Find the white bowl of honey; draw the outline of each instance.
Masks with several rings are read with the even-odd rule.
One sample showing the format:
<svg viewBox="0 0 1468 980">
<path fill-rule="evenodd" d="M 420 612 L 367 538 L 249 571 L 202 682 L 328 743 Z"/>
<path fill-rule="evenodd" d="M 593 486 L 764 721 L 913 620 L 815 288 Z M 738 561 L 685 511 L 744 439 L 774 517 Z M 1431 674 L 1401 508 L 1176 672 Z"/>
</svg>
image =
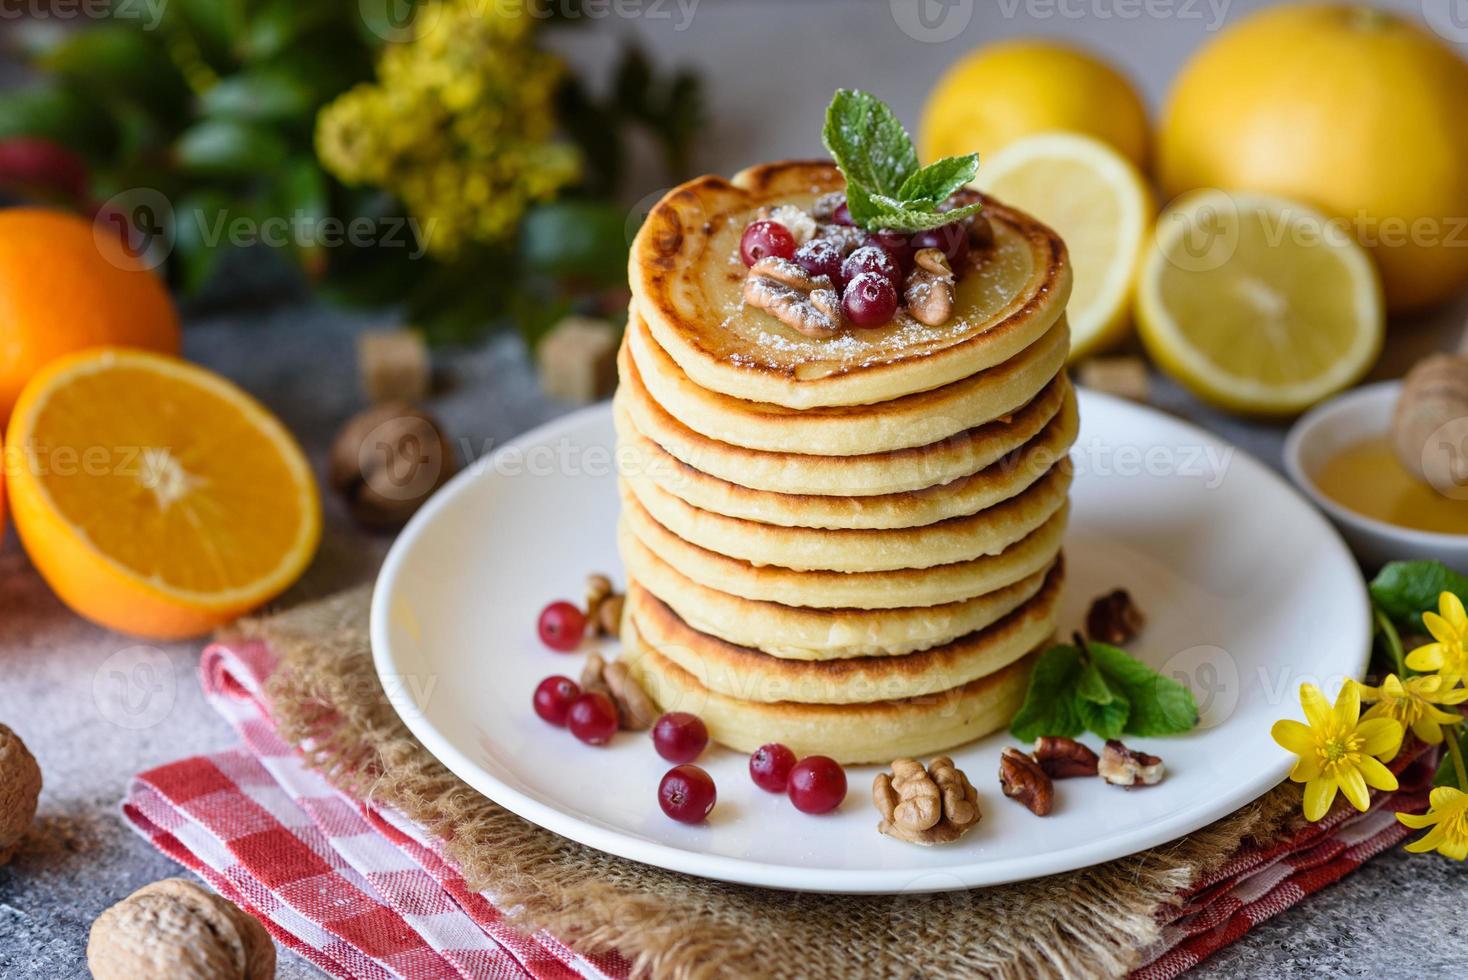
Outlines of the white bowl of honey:
<svg viewBox="0 0 1468 980">
<path fill-rule="evenodd" d="M 1285 468 L 1293 482 L 1329 516 L 1363 564 L 1371 569 L 1392 560 L 1435 559 L 1461 572 L 1468 572 L 1468 487 L 1450 488 L 1446 495 L 1408 471 L 1394 455 L 1389 440 L 1393 414 L 1403 383 L 1392 380 L 1358 388 L 1321 404 L 1298 420 L 1289 432 L 1284 451 Z"/>
</svg>

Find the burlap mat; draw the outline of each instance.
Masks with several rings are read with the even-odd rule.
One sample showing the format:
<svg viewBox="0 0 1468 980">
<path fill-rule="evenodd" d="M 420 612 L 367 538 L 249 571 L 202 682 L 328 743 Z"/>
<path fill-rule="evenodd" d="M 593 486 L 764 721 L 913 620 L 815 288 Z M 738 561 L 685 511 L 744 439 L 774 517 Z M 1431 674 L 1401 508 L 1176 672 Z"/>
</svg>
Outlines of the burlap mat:
<svg viewBox="0 0 1468 980">
<path fill-rule="evenodd" d="M 1281 834 L 1301 805 L 1298 789 L 1288 783 L 1236 813 L 1173 844 L 1104 865 L 1016 885 L 945 894 L 886 897 L 823 896 L 763 890 L 686 877 L 606 855 L 539 829 L 485 799 L 448 772 L 411 737 L 385 698 L 374 673 L 367 631 L 369 592 L 363 588 L 274 616 L 239 624 L 238 635 L 268 641 L 282 660 L 267 689 L 280 733 L 304 752 L 307 761 L 351 795 L 391 805 L 442 838 L 472 887 L 486 891 L 526 929 L 545 928 L 579 952 L 618 950 L 650 977 L 702 978 L 728 975 L 771 978 L 1108 976 L 1128 973 L 1159 934 L 1158 913 L 1185 887 L 1221 864 L 1243 844 Z M 859 806 L 867 787 L 855 786 L 852 800 Z"/>
</svg>

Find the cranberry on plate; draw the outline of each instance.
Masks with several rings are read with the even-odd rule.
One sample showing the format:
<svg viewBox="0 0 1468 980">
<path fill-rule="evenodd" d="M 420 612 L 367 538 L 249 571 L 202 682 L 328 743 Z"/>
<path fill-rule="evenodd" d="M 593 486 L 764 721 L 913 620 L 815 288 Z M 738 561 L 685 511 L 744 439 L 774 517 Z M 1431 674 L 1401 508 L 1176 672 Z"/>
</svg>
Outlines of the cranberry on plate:
<svg viewBox="0 0 1468 980">
<path fill-rule="evenodd" d="M 561 652 L 572 652 L 579 646 L 586 630 L 586 617 L 579 607 L 568 601 L 562 600 L 550 603 L 541 611 L 538 621 L 538 631 L 540 639 L 546 646 Z"/>
<path fill-rule="evenodd" d="M 573 735 L 585 743 L 599 746 L 608 743 L 619 728 L 619 715 L 615 703 L 602 691 L 589 691 L 581 694 L 571 702 L 567 714 L 567 723 Z"/>
<path fill-rule="evenodd" d="M 851 323 L 859 327 L 875 327 L 890 321 L 897 311 L 897 293 L 892 281 L 875 272 L 862 272 L 848 282 L 843 295 L 843 310 L 846 317 Z"/>
<path fill-rule="evenodd" d="M 844 286 L 845 279 L 842 273 L 844 259 L 840 248 L 834 241 L 824 238 L 816 238 L 800 246 L 794 254 L 794 261 L 812 276 L 827 276 L 836 290 L 840 290 Z"/>
<path fill-rule="evenodd" d="M 760 788 L 772 793 L 786 793 L 790 774 L 797 761 L 796 757 L 792 750 L 780 743 L 770 743 L 760 747 L 751 754 L 748 765 L 751 778 Z"/>
<path fill-rule="evenodd" d="M 790 772 L 788 790 L 789 797 L 797 809 L 809 814 L 820 814 L 828 812 L 839 806 L 846 796 L 847 782 L 844 770 L 837 762 L 825 756 L 811 756 L 797 762 Z"/>
<path fill-rule="evenodd" d="M 570 706 L 582 694 L 579 685 L 568 677 L 556 675 L 545 678 L 537 687 L 532 698 L 535 713 L 549 724 L 565 727 Z"/>
<path fill-rule="evenodd" d="M 888 253 L 897 264 L 903 276 L 912 269 L 915 247 L 909 237 L 904 233 L 888 230 L 878 230 L 867 235 L 865 245 L 880 248 Z"/>
<path fill-rule="evenodd" d="M 707 745 L 709 738 L 706 726 L 699 717 L 687 712 L 671 712 L 661 716 L 653 726 L 652 737 L 656 751 L 666 760 L 677 763 L 691 762 L 699 756 Z"/>
<path fill-rule="evenodd" d="M 848 283 L 862 273 L 875 273 L 889 280 L 895 288 L 900 283 L 902 276 L 901 270 L 897 262 L 886 250 L 874 245 L 864 245 L 852 251 L 844 260 L 841 267 L 841 278 Z"/>
<path fill-rule="evenodd" d="M 967 259 L 970 253 L 970 240 L 968 227 L 963 222 L 952 222 L 939 227 L 920 232 L 913 236 L 911 243 L 914 251 L 926 248 L 936 248 L 943 251 L 953 269 L 958 269 Z"/>
<path fill-rule="evenodd" d="M 658 789 L 658 802 L 665 814 L 674 820 L 691 824 L 703 821 L 713 809 L 717 798 L 716 787 L 710 775 L 703 769 L 695 765 L 683 764 L 673 768 L 663 776 Z"/>
<path fill-rule="evenodd" d="M 750 223 L 743 231 L 740 242 L 740 256 L 746 266 L 752 266 L 760 259 L 771 256 L 787 259 L 793 259 L 796 249 L 796 243 L 793 235 L 784 225 L 774 221 L 760 220 Z"/>
</svg>

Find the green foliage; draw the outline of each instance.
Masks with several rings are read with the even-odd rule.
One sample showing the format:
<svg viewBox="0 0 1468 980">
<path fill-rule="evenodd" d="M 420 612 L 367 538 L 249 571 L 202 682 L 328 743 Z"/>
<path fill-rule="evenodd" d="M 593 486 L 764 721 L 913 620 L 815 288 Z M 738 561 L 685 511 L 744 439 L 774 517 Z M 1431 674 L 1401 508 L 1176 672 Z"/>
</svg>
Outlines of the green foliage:
<svg viewBox="0 0 1468 980">
<path fill-rule="evenodd" d="M 1445 591 L 1452 592 L 1468 604 L 1468 578 L 1435 561 L 1400 561 L 1389 563 L 1382 568 L 1370 585 L 1371 598 L 1378 608 L 1395 623 L 1419 631 L 1423 630 L 1421 613 L 1438 609 L 1439 595 Z"/>
</svg>

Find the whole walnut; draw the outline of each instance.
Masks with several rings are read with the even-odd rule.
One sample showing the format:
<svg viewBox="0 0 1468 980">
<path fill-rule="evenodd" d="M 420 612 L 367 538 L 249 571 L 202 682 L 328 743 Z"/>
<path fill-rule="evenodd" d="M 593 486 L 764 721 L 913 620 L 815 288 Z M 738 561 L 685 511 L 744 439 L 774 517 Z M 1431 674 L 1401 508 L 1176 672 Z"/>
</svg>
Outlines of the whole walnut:
<svg viewBox="0 0 1468 980">
<path fill-rule="evenodd" d="M 392 402 L 369 408 L 350 419 L 338 436 L 331 451 L 327 481 L 343 497 L 354 519 L 368 528 L 388 531 L 401 527 L 426 500 L 452 476 L 458 467 L 454 448 L 432 416 L 406 403 Z"/>
<path fill-rule="evenodd" d="M 21 739 L 7 726 L 0 724 L 0 865 L 6 864 L 14 855 L 34 818 L 42 783 L 42 776 L 38 764 Z"/>
<path fill-rule="evenodd" d="M 276 958 L 274 943 L 261 923 L 229 902 L 196 883 L 182 879 L 166 879 L 146 886 L 102 913 L 92 926 L 87 949 L 88 965 L 95 980 L 140 980 L 155 977 L 177 980 L 270 980 L 275 976 Z"/>
</svg>

